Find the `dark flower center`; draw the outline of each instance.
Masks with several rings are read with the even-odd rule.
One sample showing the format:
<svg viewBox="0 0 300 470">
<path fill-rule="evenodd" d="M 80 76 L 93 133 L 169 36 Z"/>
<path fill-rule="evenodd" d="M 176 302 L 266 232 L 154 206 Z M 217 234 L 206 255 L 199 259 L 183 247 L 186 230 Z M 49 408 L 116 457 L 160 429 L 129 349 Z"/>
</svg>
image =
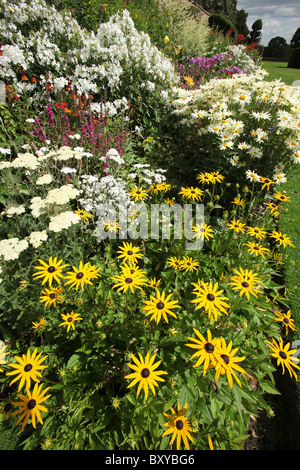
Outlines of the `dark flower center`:
<svg viewBox="0 0 300 470">
<path fill-rule="evenodd" d="M 176 423 L 176 427 L 179 431 L 180 430 L 183 428 L 183 421 L 181 420 L 177 420 Z"/>
<path fill-rule="evenodd" d="M 212 294 L 208 294 L 207 296 L 207 300 L 212 301 L 215 299 L 214 295 Z"/>
<path fill-rule="evenodd" d="M 55 267 L 53 266 L 49 266 L 47 270 L 49 273 L 53 273 L 55 271 Z"/>
<path fill-rule="evenodd" d="M 70 322 L 72 322 L 72 317 L 68 317 L 67 321 Z"/>
<path fill-rule="evenodd" d="M 55 294 L 54 293 L 50 293 L 49 296 L 51 299 L 55 298 Z"/>
<path fill-rule="evenodd" d="M 164 307 L 164 303 L 160 301 L 160 302 L 157 303 L 156 306 L 158 309 L 163 309 Z"/>
<path fill-rule="evenodd" d="M 82 272 L 78 272 L 76 275 L 77 280 L 78 279 L 82 279 L 84 275 Z"/>
<path fill-rule="evenodd" d="M 285 360 L 286 358 L 287 360 L 287 356 L 285 352 L 284 351 L 280 351 L 279 354 L 280 357 Z"/>
<path fill-rule="evenodd" d="M 255 250 L 259 250 L 259 247 L 258 246 L 254 246 L 253 249 Z"/>
<path fill-rule="evenodd" d="M 126 278 L 125 281 L 126 284 L 129 284 L 133 282 L 133 279 L 131 278 Z"/>
<path fill-rule="evenodd" d="M 7 403 L 4 407 L 4 411 L 7 412 L 8 412 L 12 409 L 12 405 L 9 403 Z"/>
<path fill-rule="evenodd" d="M 36 405 L 36 400 L 32 399 L 30 399 L 27 404 L 27 408 L 30 410 L 32 410 Z"/>
<path fill-rule="evenodd" d="M 249 283 L 245 281 L 244 282 L 243 281 L 241 285 L 245 288 L 248 288 L 249 287 Z"/>
<path fill-rule="evenodd" d="M 284 318 L 283 322 L 287 324 L 289 323 L 289 319 L 288 318 Z"/>
<path fill-rule="evenodd" d="M 206 352 L 211 353 L 214 351 L 214 347 L 211 343 L 207 343 L 206 342 L 205 347 Z"/>
<path fill-rule="evenodd" d="M 222 353 L 221 357 L 227 365 L 228 363 L 229 365 L 229 357 L 227 355 L 223 354 Z"/>
<path fill-rule="evenodd" d="M 150 373 L 149 369 L 148 368 L 144 368 L 141 372 L 141 376 L 144 378 L 145 378 L 149 377 Z"/>
<path fill-rule="evenodd" d="M 32 365 L 31 364 L 27 364 L 24 368 L 24 371 L 27 372 L 28 372 L 32 369 Z"/>
<path fill-rule="evenodd" d="M 126 253 L 130 256 L 133 255 L 133 251 L 131 250 L 130 250 Z"/>
</svg>

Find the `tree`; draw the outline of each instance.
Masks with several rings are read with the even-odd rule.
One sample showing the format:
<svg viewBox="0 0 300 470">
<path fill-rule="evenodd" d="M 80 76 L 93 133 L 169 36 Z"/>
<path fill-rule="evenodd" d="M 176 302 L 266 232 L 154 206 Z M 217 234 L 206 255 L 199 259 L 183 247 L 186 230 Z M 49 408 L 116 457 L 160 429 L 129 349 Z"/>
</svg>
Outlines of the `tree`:
<svg viewBox="0 0 300 470">
<path fill-rule="evenodd" d="M 290 45 L 292 49 L 300 47 L 300 27 L 299 27 L 294 34 L 291 40 Z"/>
<path fill-rule="evenodd" d="M 290 48 L 284 38 L 279 36 L 276 36 L 269 41 L 268 46 L 264 51 L 264 57 L 283 58 L 288 58 L 290 55 Z"/>
<path fill-rule="evenodd" d="M 259 43 L 261 39 L 261 31 L 263 24 L 261 19 L 257 19 L 252 25 L 252 29 L 250 33 L 250 41 L 255 43 Z"/>
<path fill-rule="evenodd" d="M 246 37 L 247 37 L 249 33 L 249 29 L 247 25 L 247 21 L 248 13 L 243 9 L 236 11 L 236 20 L 235 24 L 238 34 L 242 34 Z"/>
</svg>

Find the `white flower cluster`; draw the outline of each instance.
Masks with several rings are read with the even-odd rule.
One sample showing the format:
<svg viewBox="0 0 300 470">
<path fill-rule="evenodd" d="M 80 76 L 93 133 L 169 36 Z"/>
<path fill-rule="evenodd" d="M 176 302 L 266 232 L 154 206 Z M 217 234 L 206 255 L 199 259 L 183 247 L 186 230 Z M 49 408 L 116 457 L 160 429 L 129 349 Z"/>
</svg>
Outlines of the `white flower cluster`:
<svg viewBox="0 0 300 470">
<path fill-rule="evenodd" d="M 180 81 L 171 61 L 167 58 L 152 44 L 148 35 L 137 30 L 127 10 L 112 16 L 107 23 L 100 24 L 96 33 L 83 30 L 68 12 L 59 12 L 53 7 L 48 6 L 44 0 L 34 0 L 27 2 L 21 0 L 18 4 L 8 3 L 4 5 L 4 15 L 0 23 L 0 34 L 6 43 L 2 48 L 3 54 L 0 58 L 0 79 L 11 77 L 19 95 L 28 89 L 33 93 L 46 83 L 45 73 L 49 73 L 48 81 L 56 91 L 60 91 L 67 83 L 66 76 L 75 85 L 78 93 L 94 94 L 106 88 L 114 91 L 114 97 L 120 86 L 130 94 L 130 88 L 134 85 L 135 94 L 142 80 L 150 93 L 158 86 L 158 91 Z M 33 83 L 29 80 L 21 83 L 17 78 L 20 64 L 27 71 L 44 68 L 44 72 L 38 78 L 39 82 Z M 109 106 L 108 113 L 114 115 L 120 103 L 116 101 Z M 27 27 L 33 20 L 39 22 L 39 30 L 34 32 Z M 93 101 L 92 108 L 96 110 L 102 105 Z M 128 101 L 122 94 L 119 98 L 123 101 Z M 138 69 L 142 73 L 136 73 Z"/>
<path fill-rule="evenodd" d="M 11 205 L 7 207 L 6 208 L 1 214 L 2 215 L 6 214 L 5 215 L 10 218 L 14 215 L 18 215 L 23 213 L 26 211 L 24 206 L 22 205 Z"/>
<path fill-rule="evenodd" d="M 18 156 L 12 161 L 1 161 L 0 164 L 0 170 L 6 168 L 25 168 L 30 170 L 34 170 L 38 168 L 39 166 L 39 162 L 37 157 L 31 153 L 25 152 L 27 153 L 22 154 L 18 154 Z"/>
<path fill-rule="evenodd" d="M 27 249 L 29 245 L 27 241 L 28 240 L 18 240 L 20 239 L 16 237 L 14 238 L 0 240 L 0 256 L 2 256 L 3 257 L 5 261 L 16 260 L 19 256 L 21 252 Z"/>
<path fill-rule="evenodd" d="M 48 239 L 48 236 L 46 230 L 42 230 L 44 231 L 34 231 L 26 238 L 29 243 L 35 248 L 38 248 L 42 243 Z"/>
<path fill-rule="evenodd" d="M 51 174 L 44 174 L 36 180 L 36 184 L 39 185 L 45 185 L 50 184 L 53 180 L 53 178 Z"/>
<path fill-rule="evenodd" d="M 51 189 L 48 193 L 45 199 L 40 198 L 42 197 L 37 196 L 31 199 L 31 203 L 30 207 L 33 218 L 38 218 L 42 214 L 46 213 L 53 209 L 53 205 L 56 206 L 66 205 L 69 201 L 75 198 L 80 194 L 78 189 L 74 188 L 73 184 L 68 184 L 62 186 L 58 188 Z"/>
<path fill-rule="evenodd" d="M 49 227 L 48 227 L 50 231 L 59 232 L 70 227 L 74 224 L 79 223 L 81 220 L 80 216 L 76 214 L 72 211 L 64 211 L 57 215 L 51 217 L 50 220 Z"/>
<path fill-rule="evenodd" d="M 220 149 L 224 151 L 228 149 L 236 152 L 235 156 L 230 155 L 230 162 L 237 165 L 241 157 L 247 159 L 251 158 L 258 159 L 269 158 L 268 143 L 272 140 L 277 147 L 284 148 L 288 159 L 294 162 L 300 162 L 300 116 L 299 112 L 300 104 L 300 88 L 287 86 L 279 80 L 269 81 L 264 80 L 266 72 L 258 68 L 253 74 L 246 74 L 236 75 L 226 79 L 212 79 L 195 90 L 173 89 L 178 97 L 169 104 L 173 107 L 174 113 L 182 117 L 182 123 L 193 128 L 198 124 L 199 135 L 213 136 Z M 281 174 L 279 180 L 284 180 Z"/>
</svg>

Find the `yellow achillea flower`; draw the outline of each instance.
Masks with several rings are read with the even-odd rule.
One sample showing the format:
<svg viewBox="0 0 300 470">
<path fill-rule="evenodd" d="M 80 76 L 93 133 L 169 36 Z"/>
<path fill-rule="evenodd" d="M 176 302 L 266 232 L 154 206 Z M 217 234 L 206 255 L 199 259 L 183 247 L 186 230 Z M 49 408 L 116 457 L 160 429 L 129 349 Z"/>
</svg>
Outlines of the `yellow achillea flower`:
<svg viewBox="0 0 300 470">
<path fill-rule="evenodd" d="M 145 301 L 145 305 L 141 310 L 147 312 L 145 316 L 152 315 L 149 321 L 155 320 L 157 324 L 160 322 L 162 316 L 167 323 L 169 323 L 168 315 L 170 315 L 177 319 L 177 315 L 170 309 L 176 308 L 180 308 L 180 305 L 178 305 L 177 301 L 171 300 L 172 294 L 168 294 L 167 298 L 165 292 L 160 293 L 156 287 L 156 298 L 154 295 L 150 295 L 150 301 Z"/>
<path fill-rule="evenodd" d="M 9 353 L 10 352 L 5 352 L 5 349 L 8 347 L 4 343 L 0 341 L 0 365 L 4 364 L 8 361 L 5 360 L 5 355 L 6 357 Z M 2 370 L 0 366 L 0 372 L 3 372 L 3 368 Z"/>
<path fill-rule="evenodd" d="M 65 322 L 60 323 L 59 326 L 66 326 L 67 328 L 67 333 L 68 333 L 71 327 L 74 331 L 75 329 L 75 322 L 81 320 L 82 320 L 79 313 L 75 313 L 72 311 L 71 313 L 63 314 L 61 314 L 61 316 L 64 321 Z"/>
<path fill-rule="evenodd" d="M 238 352 L 238 348 L 232 349 L 232 340 L 227 346 L 223 337 L 221 337 L 221 342 L 220 346 L 216 352 L 217 360 L 215 367 L 216 372 L 215 379 L 216 383 L 219 379 L 220 375 L 224 375 L 226 374 L 230 387 L 233 388 L 233 382 L 232 375 L 241 388 L 241 383 L 234 370 L 235 370 L 245 374 L 245 370 L 238 365 L 237 363 L 245 360 L 245 357 L 237 357 L 234 355 Z"/>
<path fill-rule="evenodd" d="M 234 232 L 238 233 L 240 232 L 244 233 L 246 230 L 246 224 L 242 222 L 238 219 L 238 220 L 233 219 L 231 223 L 228 224 L 228 228 L 234 230 Z"/>
<path fill-rule="evenodd" d="M 199 240 L 204 240 L 204 238 L 207 240 L 209 240 L 209 238 L 214 238 L 213 231 L 210 226 L 205 223 L 200 223 L 202 224 L 197 224 L 194 226 L 192 226 L 192 231 L 195 232 L 194 238 L 201 239 Z"/>
<path fill-rule="evenodd" d="M 190 450 L 189 444 L 189 440 L 194 443 L 194 441 L 190 433 L 190 432 L 194 432 L 190 425 L 187 417 L 185 416 L 187 411 L 187 403 L 185 403 L 184 407 L 181 411 L 180 403 L 178 403 L 177 410 L 176 412 L 171 406 L 171 414 L 163 413 L 170 421 L 164 424 L 168 429 L 162 434 L 162 437 L 167 436 L 173 434 L 169 444 L 171 445 L 176 439 L 176 447 L 178 451 L 180 449 L 181 441 L 182 440 L 187 450 Z"/>
<path fill-rule="evenodd" d="M 248 234 L 257 238 L 261 240 L 266 236 L 267 232 L 263 229 L 260 228 L 256 226 L 254 227 L 248 227 Z"/>
<path fill-rule="evenodd" d="M 247 297 L 249 301 L 251 294 L 257 297 L 257 295 L 255 291 L 259 282 L 258 275 L 253 273 L 252 270 L 247 270 L 249 269 L 244 270 L 239 267 L 240 271 L 234 270 L 237 275 L 231 277 L 232 282 L 228 284 L 233 286 L 233 290 L 240 290 L 240 295 L 241 297 L 244 293 Z"/>
<path fill-rule="evenodd" d="M 275 321 L 282 322 L 282 325 L 285 329 L 286 336 L 289 332 L 289 328 L 293 331 L 297 331 L 295 326 L 294 321 L 291 317 L 291 310 L 287 310 L 289 311 L 285 313 L 280 311 L 274 311 L 274 314 L 278 317 L 274 319 Z"/>
<path fill-rule="evenodd" d="M 144 389 L 145 399 L 147 400 L 149 391 L 149 387 L 150 388 L 154 396 L 156 393 L 154 386 L 158 386 L 158 381 L 164 382 L 165 380 L 159 376 L 168 373 L 160 370 L 156 370 L 162 361 L 160 359 L 158 362 L 154 363 L 156 357 L 156 353 L 150 358 L 149 351 L 146 356 L 145 360 L 139 352 L 139 360 L 135 355 L 131 353 L 131 358 L 135 364 L 128 363 L 127 366 L 134 370 L 135 372 L 125 376 L 125 379 L 134 379 L 126 388 L 130 388 L 138 383 L 137 395 L 138 397 L 142 389 Z"/>
<path fill-rule="evenodd" d="M 180 192 L 178 193 L 184 198 L 191 199 L 194 201 L 199 201 L 201 197 L 204 193 L 201 189 L 192 187 L 184 188 L 182 187 Z"/>
<path fill-rule="evenodd" d="M 249 247 L 249 249 L 247 251 L 256 256 L 260 255 L 264 257 L 265 257 L 265 253 L 269 252 L 270 250 L 258 243 L 252 242 L 248 242 L 245 244 L 244 245 Z"/>
<path fill-rule="evenodd" d="M 297 381 L 298 377 L 296 372 L 293 368 L 300 370 L 300 366 L 294 363 L 299 361 L 299 359 L 292 355 L 298 350 L 294 349 L 290 349 L 290 343 L 287 343 L 284 347 L 282 338 L 280 337 L 278 343 L 275 338 L 272 338 L 272 342 L 268 341 L 267 342 L 269 345 L 272 352 L 271 355 L 277 359 L 277 366 L 281 365 L 283 371 L 282 374 L 284 374 L 286 367 L 291 377 L 294 377 Z"/>
<path fill-rule="evenodd" d="M 184 345 L 197 350 L 191 357 L 190 360 L 191 360 L 197 357 L 197 362 L 192 366 L 195 368 L 201 366 L 203 363 L 203 377 L 209 368 L 215 365 L 216 361 L 215 355 L 220 343 L 220 338 L 213 338 L 209 329 L 207 331 L 207 341 L 198 329 L 193 328 L 195 335 L 196 334 L 197 338 L 187 337 L 187 339 L 192 341 L 196 344 L 186 344 Z"/>
<path fill-rule="evenodd" d="M 191 301 L 193 303 L 197 303 L 196 310 L 202 308 L 207 312 L 211 323 L 218 319 L 218 316 L 222 316 L 222 312 L 223 313 L 227 314 L 226 308 L 231 308 L 225 301 L 229 299 L 228 298 L 220 295 L 223 293 L 223 290 L 218 290 L 218 282 L 214 285 L 210 282 L 203 285 L 203 289 L 199 290 L 196 294 L 197 298 Z M 201 316 L 205 313 L 202 311 Z"/>
<path fill-rule="evenodd" d="M 84 223 L 85 223 L 89 220 L 88 219 L 93 217 L 92 214 L 89 213 L 84 210 L 81 210 L 79 209 L 73 212 L 78 215 L 79 215 Z"/>
<path fill-rule="evenodd" d="M 27 397 L 21 394 L 17 394 L 18 398 L 20 398 L 21 402 L 11 402 L 15 406 L 19 406 L 22 408 L 12 413 L 12 416 L 17 414 L 22 413 L 18 420 L 16 424 L 17 426 L 24 418 L 21 428 L 22 431 L 27 423 L 30 417 L 31 418 L 32 426 L 36 429 L 36 417 L 40 423 L 43 424 L 43 421 L 41 417 L 40 411 L 48 412 L 48 410 L 41 404 L 51 396 L 50 394 L 45 397 L 45 393 L 49 390 L 50 387 L 45 388 L 42 392 L 43 383 L 42 385 L 35 384 L 33 391 L 27 390 Z"/>
<path fill-rule="evenodd" d="M 56 305 L 56 303 L 59 296 L 63 291 L 63 288 L 53 288 L 49 289 L 45 289 L 42 293 L 43 294 L 40 298 L 39 296 L 40 302 L 45 302 L 45 306 L 49 305 L 48 306 L 49 309 L 51 305 L 57 306 Z"/>
<path fill-rule="evenodd" d="M 35 270 L 36 268 L 39 272 L 33 274 L 33 277 L 38 278 L 43 278 L 42 285 L 48 281 L 51 288 L 53 280 L 54 279 L 59 283 L 62 281 L 58 278 L 64 278 L 62 272 L 63 268 L 70 265 L 60 265 L 64 260 L 57 261 L 57 257 L 54 258 L 50 257 L 48 263 L 44 262 L 43 260 L 39 259 L 37 260 L 43 265 L 34 267 Z"/>
<path fill-rule="evenodd" d="M 18 364 L 8 364 L 8 366 L 13 368 L 16 370 L 9 372 L 5 374 L 9 376 L 16 375 L 16 377 L 10 382 L 10 386 L 11 385 L 18 380 L 20 380 L 19 384 L 18 391 L 20 391 L 26 381 L 26 388 L 30 388 L 31 380 L 39 383 L 39 377 L 42 377 L 41 370 L 46 368 L 48 366 L 42 364 L 48 356 L 41 357 L 42 353 L 37 354 L 37 349 L 36 347 L 31 356 L 30 350 L 28 348 L 27 355 L 23 354 L 22 357 L 15 356 L 15 358 L 18 362 Z"/>
<path fill-rule="evenodd" d="M 129 194 L 130 198 L 135 200 L 136 203 L 138 200 L 143 201 L 143 200 L 148 198 L 148 195 L 146 190 L 142 190 L 144 189 L 141 187 L 139 188 L 135 188 L 129 192 Z"/>
<path fill-rule="evenodd" d="M 288 245 L 292 247 L 294 247 L 293 243 L 287 235 L 283 234 L 282 233 L 275 230 L 273 230 L 269 236 L 273 238 L 278 242 L 279 242 L 280 246 L 283 246 L 285 249 L 287 244 Z"/>
<path fill-rule="evenodd" d="M 135 262 L 142 257 L 141 253 L 139 253 L 140 249 L 137 247 L 135 247 L 131 244 L 133 243 L 123 242 L 123 247 L 119 246 L 119 251 L 116 252 L 119 253 L 118 259 L 119 258 L 123 258 L 123 261 L 133 261 Z"/>
</svg>

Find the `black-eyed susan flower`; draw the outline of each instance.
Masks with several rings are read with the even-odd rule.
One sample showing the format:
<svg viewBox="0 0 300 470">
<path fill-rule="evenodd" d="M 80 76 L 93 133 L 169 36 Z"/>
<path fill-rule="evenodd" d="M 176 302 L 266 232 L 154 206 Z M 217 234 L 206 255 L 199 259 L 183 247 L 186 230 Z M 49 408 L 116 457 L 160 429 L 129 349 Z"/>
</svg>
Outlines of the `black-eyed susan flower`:
<svg viewBox="0 0 300 470">
<path fill-rule="evenodd" d="M 274 318 L 275 321 L 283 323 L 282 324 L 282 326 L 285 330 L 286 335 L 288 335 L 290 329 L 293 331 L 297 331 L 295 326 L 294 321 L 291 317 L 291 310 L 289 310 L 285 313 L 277 310 L 273 312 L 275 314 L 277 318 Z"/>
<path fill-rule="evenodd" d="M 260 176 L 259 178 L 260 178 L 259 182 L 263 184 L 262 189 L 267 188 L 268 191 L 270 187 L 270 185 L 275 184 L 277 184 L 269 178 Z"/>
<path fill-rule="evenodd" d="M 160 283 L 161 285 L 161 280 L 159 279 L 157 280 L 155 276 L 154 278 L 150 279 L 148 283 L 149 287 L 155 288 L 159 287 Z"/>
<path fill-rule="evenodd" d="M 10 396 L 3 401 L 1 399 L 0 404 L 0 413 L 3 419 L 9 419 L 11 415 L 13 408 L 12 399 Z"/>
<path fill-rule="evenodd" d="M 80 315 L 79 313 L 76 313 L 72 311 L 71 313 L 61 314 L 61 317 L 64 321 L 58 325 L 61 326 L 65 326 L 67 329 L 67 334 L 71 328 L 74 330 L 75 330 L 75 323 L 83 319 Z"/>
<path fill-rule="evenodd" d="M 246 357 L 241 357 L 235 356 L 239 348 L 232 349 L 232 342 L 231 340 L 227 346 L 225 340 L 222 336 L 221 338 L 221 342 L 219 347 L 216 353 L 217 361 L 215 367 L 216 372 L 215 377 L 216 383 L 219 379 L 220 375 L 226 375 L 228 381 L 231 388 L 233 388 L 233 376 L 240 387 L 241 383 L 235 371 L 237 371 L 243 374 L 246 371 L 236 363 L 244 361 Z"/>
<path fill-rule="evenodd" d="M 72 266 L 73 270 L 66 273 L 65 279 L 70 279 L 64 284 L 66 285 L 70 284 L 69 291 L 74 285 L 76 289 L 77 292 L 79 288 L 80 287 L 83 291 L 86 284 L 93 285 L 92 281 L 91 283 L 91 278 L 95 277 L 92 273 L 91 275 L 90 264 L 88 263 L 84 264 L 80 261 L 78 269 L 76 266 Z"/>
<path fill-rule="evenodd" d="M 118 258 L 123 259 L 124 262 L 128 261 L 132 261 L 137 262 L 137 260 L 142 258 L 142 254 L 140 252 L 140 248 L 132 245 L 132 243 L 127 242 L 123 242 L 123 246 L 119 246 L 119 251 L 116 252 L 120 254 L 119 255 Z"/>
<path fill-rule="evenodd" d="M 197 283 L 192 283 L 190 284 L 194 286 L 193 293 L 197 295 L 199 291 L 201 293 L 208 285 L 209 284 L 202 279 L 198 279 Z"/>
<path fill-rule="evenodd" d="M 184 407 L 181 411 L 180 403 L 178 403 L 176 412 L 171 406 L 171 414 L 163 413 L 169 421 L 163 425 L 168 428 L 162 435 L 162 437 L 167 436 L 172 434 L 172 438 L 170 440 L 170 445 L 176 440 L 176 447 L 179 451 L 181 444 L 182 439 L 187 450 L 190 450 L 189 444 L 189 440 L 193 443 L 195 442 L 190 433 L 194 432 L 190 425 L 188 418 L 186 417 L 187 407 L 187 403 L 185 403 Z"/>
<path fill-rule="evenodd" d="M 92 214 L 88 213 L 87 211 L 78 209 L 79 210 L 74 211 L 75 214 L 79 215 L 84 223 L 85 223 L 89 220 L 88 219 L 93 217 Z"/>
<path fill-rule="evenodd" d="M 209 368 L 214 366 L 216 362 L 215 354 L 219 346 L 220 340 L 219 338 L 213 338 L 210 329 L 207 330 L 207 339 L 201 334 L 199 330 L 193 328 L 195 335 L 196 333 L 197 338 L 187 337 L 187 339 L 193 341 L 194 344 L 189 343 L 185 346 L 198 350 L 190 357 L 190 361 L 197 357 L 196 363 L 192 366 L 195 368 L 201 366 L 203 363 L 203 377 Z"/>
<path fill-rule="evenodd" d="M 12 416 L 22 413 L 18 420 L 16 424 L 17 425 L 23 420 L 24 420 L 20 429 L 23 430 L 27 423 L 30 417 L 31 419 L 32 427 L 36 428 L 36 418 L 42 425 L 43 423 L 40 411 L 47 412 L 49 411 L 41 404 L 48 399 L 51 395 L 49 394 L 45 396 L 45 395 L 51 387 L 48 387 L 42 390 L 43 384 L 35 384 L 33 391 L 27 390 L 27 397 L 21 394 L 17 394 L 18 398 L 22 401 L 18 402 L 12 402 L 13 405 L 21 407 L 20 409 L 12 413 Z"/>
<path fill-rule="evenodd" d="M 200 263 L 196 260 L 191 257 L 185 256 L 183 256 L 183 258 L 181 261 L 181 265 L 180 267 L 181 271 L 185 271 L 186 273 L 190 271 L 193 271 L 198 269 Z"/>
<path fill-rule="evenodd" d="M 133 354 L 131 354 L 131 357 L 134 363 L 135 364 L 128 363 L 127 366 L 136 371 L 125 376 L 125 379 L 134 379 L 126 388 L 130 388 L 134 386 L 138 383 L 137 394 L 138 397 L 142 389 L 144 389 L 145 399 L 147 400 L 149 391 L 149 387 L 154 396 L 156 393 L 155 386 L 158 386 L 158 381 L 162 382 L 166 381 L 159 376 L 163 375 L 168 373 L 161 370 L 156 370 L 162 361 L 160 360 L 155 363 L 154 362 L 157 354 L 153 354 L 151 357 L 148 351 L 145 360 L 139 352 L 139 359 Z"/>
<path fill-rule="evenodd" d="M 255 255 L 256 256 L 260 255 L 265 258 L 265 254 L 271 251 L 259 243 L 251 242 L 250 241 L 243 245 L 250 247 L 249 248 L 247 251 L 250 252 L 251 255 Z"/>
<path fill-rule="evenodd" d="M 249 227 L 247 228 L 247 232 L 249 235 L 254 237 L 260 240 L 262 240 L 267 234 L 267 232 L 263 229 L 259 227 L 255 226 L 256 227 Z"/>
<path fill-rule="evenodd" d="M 158 324 L 162 316 L 166 322 L 169 323 L 168 315 L 170 315 L 177 319 L 177 315 L 171 310 L 175 308 L 181 308 L 177 301 L 171 300 L 173 294 L 169 294 L 167 297 L 165 292 L 160 292 L 156 287 L 156 296 L 150 294 L 150 300 L 144 301 L 145 304 L 142 310 L 147 312 L 145 316 L 152 315 L 149 321 L 155 320 L 157 324 Z"/>
<path fill-rule="evenodd" d="M 164 199 L 164 202 L 169 206 L 171 206 L 175 204 L 175 200 L 174 198 L 170 199 L 171 198 L 168 198 Z"/>
<path fill-rule="evenodd" d="M 200 223 L 202 224 L 197 224 L 194 226 L 192 226 L 192 231 L 195 232 L 194 238 L 201 239 L 199 240 L 204 240 L 204 238 L 207 240 L 214 237 L 213 233 L 214 233 L 210 226 L 205 223 Z"/>
<path fill-rule="evenodd" d="M 252 272 L 252 270 L 245 269 L 239 268 L 239 270 L 233 270 L 237 274 L 229 278 L 233 281 L 228 284 L 233 286 L 233 290 L 240 290 L 240 295 L 241 297 L 244 293 L 248 299 L 250 299 L 250 294 L 258 297 L 256 292 L 257 288 L 257 284 L 259 283 L 258 275 Z"/>
<path fill-rule="evenodd" d="M 174 268 L 175 271 L 180 270 L 181 268 L 182 261 L 176 257 L 169 257 L 167 260 L 167 266 L 170 267 Z"/>
<path fill-rule="evenodd" d="M 203 184 L 207 184 L 212 183 L 212 178 L 210 173 L 206 172 L 205 172 L 197 175 L 196 178 L 197 179 Z"/>
<path fill-rule="evenodd" d="M 142 201 L 148 198 L 148 192 L 141 187 L 139 188 L 134 188 L 128 193 L 131 199 L 135 201 L 135 202 L 140 201 Z"/>
<path fill-rule="evenodd" d="M 36 279 L 43 278 L 42 285 L 48 281 L 51 288 L 53 280 L 56 280 L 60 285 L 61 281 L 60 277 L 61 278 L 65 278 L 62 273 L 62 269 L 70 265 L 62 265 L 63 260 L 57 261 L 57 257 L 54 258 L 50 257 L 48 263 L 44 262 L 43 260 L 39 259 L 38 260 L 43 266 L 35 266 L 34 269 L 37 269 L 39 272 L 32 274 Z"/>
<path fill-rule="evenodd" d="M 50 305 L 56 306 L 56 303 L 60 294 L 63 292 L 63 288 L 53 288 L 53 287 L 50 289 L 46 289 L 43 291 L 42 292 L 42 296 L 38 298 L 41 300 L 39 301 L 40 303 L 44 302 L 45 304 L 45 308 L 47 305 L 49 309 L 52 306 Z"/>
<path fill-rule="evenodd" d="M 204 311 L 208 313 L 208 316 L 212 325 L 217 318 L 218 320 L 218 316 L 222 316 L 223 313 L 227 314 L 226 308 L 230 308 L 230 306 L 226 303 L 227 297 L 220 295 L 225 291 L 221 290 L 218 290 L 218 283 L 213 284 L 211 281 L 203 286 L 203 289 L 196 292 L 196 298 L 191 301 L 193 303 L 197 303 L 196 310 L 202 308 L 205 310 L 201 313 L 201 317 L 204 313 Z"/>
<path fill-rule="evenodd" d="M 147 280 L 144 276 L 144 271 L 140 269 L 131 261 L 127 264 L 121 267 L 122 272 L 118 275 L 113 276 L 111 279 L 117 283 L 112 287 L 124 293 L 129 289 L 133 294 L 137 288 L 138 289 L 142 290 L 142 286 L 147 285 Z"/>
<path fill-rule="evenodd" d="M 293 354 L 298 350 L 294 349 L 290 349 L 290 342 L 284 345 L 281 336 L 278 342 L 275 338 L 272 338 L 272 342 L 268 341 L 267 342 L 270 347 L 271 351 L 271 356 L 277 359 L 277 366 L 281 365 L 282 369 L 282 374 L 284 374 L 286 367 L 291 377 L 294 377 L 297 381 L 298 377 L 294 368 L 300 370 L 300 366 L 295 363 L 300 361 Z"/>
<path fill-rule="evenodd" d="M 239 233 L 239 232 L 244 233 L 246 230 L 246 224 L 242 222 L 238 219 L 239 220 L 234 219 L 228 224 L 228 228 L 234 230 L 234 232 Z"/>
<path fill-rule="evenodd" d="M 46 322 L 45 318 L 44 317 L 42 318 L 37 322 L 32 322 L 32 328 L 38 330 L 38 331 L 42 331 L 44 329 Z"/>
<path fill-rule="evenodd" d="M 30 388 L 31 381 L 40 382 L 39 378 L 42 377 L 41 371 L 48 366 L 42 364 L 48 356 L 43 356 L 41 351 L 38 355 L 36 347 L 31 356 L 30 348 L 28 349 L 27 354 L 23 354 L 22 357 L 17 356 L 13 357 L 18 361 L 18 364 L 12 363 L 7 365 L 15 370 L 6 373 L 7 376 L 17 375 L 10 383 L 10 387 L 16 381 L 20 380 L 18 388 L 19 392 L 26 382 L 26 388 Z"/>
<path fill-rule="evenodd" d="M 199 201 L 204 193 L 201 189 L 197 188 L 191 187 L 186 188 L 182 187 L 180 192 L 178 193 L 183 196 L 181 197 L 184 198 L 191 199 L 194 201 Z"/>
<path fill-rule="evenodd" d="M 276 191 L 273 195 L 274 198 L 282 202 L 287 202 L 291 200 L 290 197 L 287 196 L 278 191 Z"/>
<path fill-rule="evenodd" d="M 270 237 L 275 239 L 279 244 L 285 248 L 288 245 L 292 247 L 294 247 L 294 245 L 290 239 L 287 235 L 282 233 L 275 230 L 273 230 L 269 235 Z"/>
<path fill-rule="evenodd" d="M 239 195 L 237 196 L 230 202 L 236 205 L 241 207 L 245 204 L 245 200 L 241 198 L 241 196 Z"/>
<path fill-rule="evenodd" d="M 221 182 L 223 181 L 225 177 L 218 172 L 220 171 L 214 171 L 210 173 L 210 180 L 212 184 L 219 183 L 217 182 Z"/>
<path fill-rule="evenodd" d="M 104 230 L 107 231 L 117 233 L 120 227 L 118 223 L 114 220 L 112 220 L 104 223 Z"/>
<path fill-rule="evenodd" d="M 5 358 L 5 357 L 10 353 L 6 351 L 7 345 L 5 345 L 5 343 L 0 341 L 0 366 L 6 363 L 7 362 Z M 0 367 L 0 372 L 3 372 L 3 369 Z"/>
</svg>

